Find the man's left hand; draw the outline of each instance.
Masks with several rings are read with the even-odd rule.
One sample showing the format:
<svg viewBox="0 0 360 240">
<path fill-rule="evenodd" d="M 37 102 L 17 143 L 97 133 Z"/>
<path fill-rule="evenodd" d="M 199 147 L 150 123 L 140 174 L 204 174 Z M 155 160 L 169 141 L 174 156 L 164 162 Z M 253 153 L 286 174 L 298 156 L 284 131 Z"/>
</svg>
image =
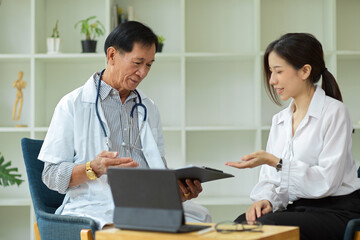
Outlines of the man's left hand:
<svg viewBox="0 0 360 240">
<path fill-rule="evenodd" d="M 195 180 L 187 179 L 186 178 L 185 183 L 179 180 L 178 181 L 178 186 L 179 184 L 181 198 L 183 202 L 190 199 L 198 197 L 199 193 L 203 191 L 201 184 L 199 180 Z"/>
</svg>

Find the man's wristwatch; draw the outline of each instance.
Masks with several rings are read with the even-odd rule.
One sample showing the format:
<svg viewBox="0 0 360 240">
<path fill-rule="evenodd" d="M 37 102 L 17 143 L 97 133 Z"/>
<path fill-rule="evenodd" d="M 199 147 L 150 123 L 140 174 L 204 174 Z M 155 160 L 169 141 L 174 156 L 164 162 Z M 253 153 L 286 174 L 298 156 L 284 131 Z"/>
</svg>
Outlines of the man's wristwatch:
<svg viewBox="0 0 360 240">
<path fill-rule="evenodd" d="M 91 161 L 88 161 L 86 164 L 86 173 L 87 177 L 91 180 L 93 180 L 97 179 L 96 173 L 94 172 L 90 165 L 91 163 Z"/>
<path fill-rule="evenodd" d="M 279 161 L 276 165 L 276 168 L 277 172 L 281 171 L 282 169 L 282 159 L 281 157 Z"/>
</svg>

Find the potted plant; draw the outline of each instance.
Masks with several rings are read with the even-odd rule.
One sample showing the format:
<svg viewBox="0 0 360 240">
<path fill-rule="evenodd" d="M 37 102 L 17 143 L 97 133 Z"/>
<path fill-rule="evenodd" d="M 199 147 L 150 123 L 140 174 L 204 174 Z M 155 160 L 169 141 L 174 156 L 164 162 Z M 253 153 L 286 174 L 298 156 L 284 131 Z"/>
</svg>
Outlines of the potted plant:
<svg viewBox="0 0 360 240">
<path fill-rule="evenodd" d="M 0 152 L 0 186 L 4 186 L 4 187 L 16 184 L 17 185 L 19 186 L 24 180 L 20 179 L 21 175 L 22 174 L 16 174 L 12 172 L 18 172 L 18 168 L 10 168 L 8 167 L 12 164 L 11 163 L 10 161 L 6 163 L 5 162 L 4 157 L 3 157 Z"/>
<path fill-rule="evenodd" d="M 55 25 L 52 31 L 52 33 L 51 37 L 48 37 L 47 40 L 47 53 L 51 54 L 55 53 L 59 53 L 60 47 L 60 39 L 59 35 L 58 24 L 59 20 L 57 20 Z"/>
<path fill-rule="evenodd" d="M 81 28 L 80 32 L 85 35 L 85 40 L 81 41 L 83 53 L 92 52 L 96 52 L 96 45 L 97 41 L 95 40 L 96 38 L 104 35 L 105 29 L 104 25 L 98 20 L 95 21 L 96 16 L 91 16 L 91 17 L 78 21 L 74 26 L 75 30 L 79 24 L 81 24 Z M 89 22 L 93 20 L 96 22 L 91 23 Z"/>
<path fill-rule="evenodd" d="M 157 36 L 158 40 L 158 49 L 157 47 L 156 52 L 162 52 L 163 47 L 165 39 L 163 36 L 159 35 Z"/>
</svg>

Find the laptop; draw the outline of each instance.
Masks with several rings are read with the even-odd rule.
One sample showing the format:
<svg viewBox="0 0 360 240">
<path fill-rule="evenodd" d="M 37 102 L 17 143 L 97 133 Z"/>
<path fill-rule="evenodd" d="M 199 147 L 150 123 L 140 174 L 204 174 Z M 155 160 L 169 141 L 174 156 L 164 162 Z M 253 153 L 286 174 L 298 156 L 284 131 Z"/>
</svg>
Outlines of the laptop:
<svg viewBox="0 0 360 240">
<path fill-rule="evenodd" d="M 210 227 L 205 225 L 185 225 L 184 211 L 181 200 L 180 193 L 175 172 L 174 170 L 160 169 L 115 168 L 113 167 L 108 169 L 107 174 L 115 206 L 113 220 L 115 227 L 122 229 L 169 232 L 177 233 L 195 231 Z"/>
</svg>

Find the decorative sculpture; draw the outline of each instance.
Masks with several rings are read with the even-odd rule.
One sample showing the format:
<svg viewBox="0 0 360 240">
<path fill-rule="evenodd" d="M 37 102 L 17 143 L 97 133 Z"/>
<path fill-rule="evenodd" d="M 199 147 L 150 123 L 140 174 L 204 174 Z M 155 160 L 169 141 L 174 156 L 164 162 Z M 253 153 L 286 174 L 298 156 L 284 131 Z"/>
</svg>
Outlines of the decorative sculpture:
<svg viewBox="0 0 360 240">
<path fill-rule="evenodd" d="M 23 72 L 21 70 L 18 75 L 18 79 L 13 83 L 13 87 L 18 89 L 17 90 L 15 103 L 14 105 L 12 115 L 12 119 L 15 120 L 16 113 L 18 102 L 19 104 L 19 106 L 17 115 L 16 120 L 18 120 L 20 119 L 23 103 L 23 96 L 22 89 L 26 87 L 26 82 L 22 80 L 23 76 Z"/>
</svg>

